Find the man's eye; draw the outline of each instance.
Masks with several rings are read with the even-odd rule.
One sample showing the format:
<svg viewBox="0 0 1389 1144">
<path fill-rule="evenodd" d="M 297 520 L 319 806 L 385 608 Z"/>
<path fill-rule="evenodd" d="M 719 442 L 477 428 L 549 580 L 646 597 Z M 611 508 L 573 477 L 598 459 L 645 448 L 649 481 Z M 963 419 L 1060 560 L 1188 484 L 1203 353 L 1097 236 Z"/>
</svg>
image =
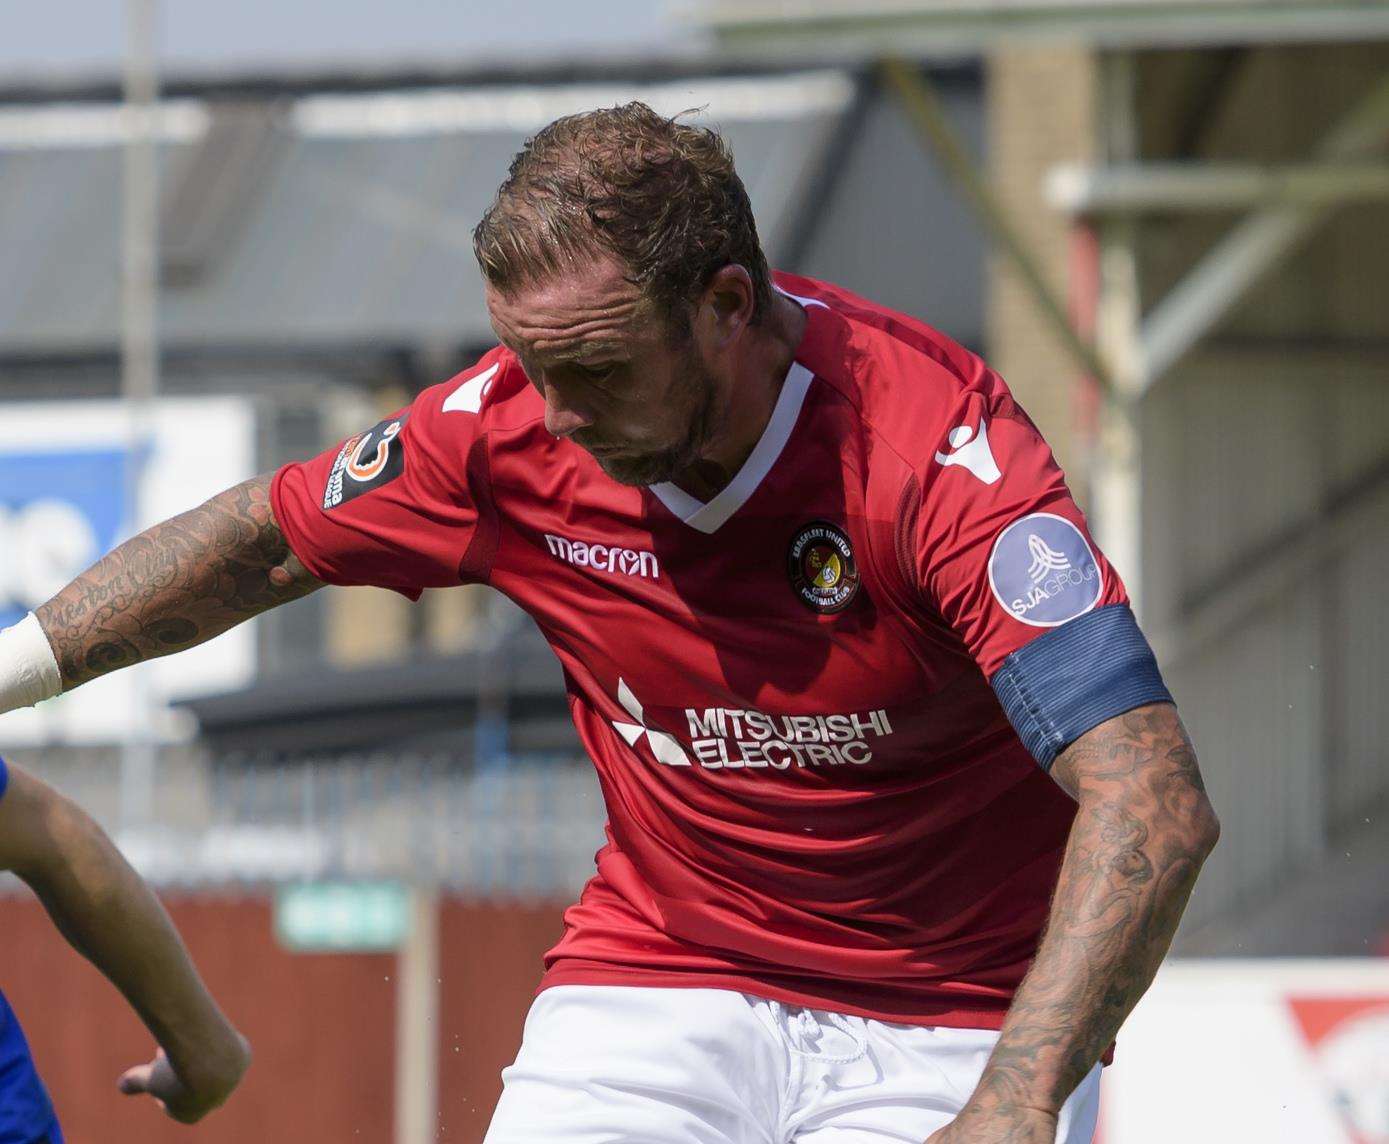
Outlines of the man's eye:
<svg viewBox="0 0 1389 1144">
<path fill-rule="evenodd" d="M 587 379 L 595 381 L 603 381 L 612 375 L 616 368 L 616 363 L 590 364 L 576 363 L 575 368 Z"/>
</svg>

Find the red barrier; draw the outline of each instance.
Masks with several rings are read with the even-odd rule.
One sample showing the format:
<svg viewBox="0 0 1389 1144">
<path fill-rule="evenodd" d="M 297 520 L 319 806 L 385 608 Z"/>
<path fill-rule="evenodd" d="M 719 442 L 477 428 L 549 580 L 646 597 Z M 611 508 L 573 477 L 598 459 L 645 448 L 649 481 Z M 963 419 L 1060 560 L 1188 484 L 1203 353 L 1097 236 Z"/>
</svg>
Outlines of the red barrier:
<svg viewBox="0 0 1389 1144">
<path fill-rule="evenodd" d="M 541 955 L 560 938 L 562 905 L 475 905 L 450 899 L 441 907 L 440 932 L 442 983 L 440 1001 L 440 1141 L 479 1144 L 501 1091 L 500 1070 L 513 1060 L 520 1043 L 523 1022 L 542 972 Z"/>
<path fill-rule="evenodd" d="M 275 943 L 269 898 L 204 895 L 170 898 L 166 903 L 212 991 L 254 1044 L 255 1061 L 245 1083 L 228 1106 L 191 1131 L 166 1121 L 148 1101 L 121 1097 L 114 1081 L 127 1066 L 149 1058 L 150 1039 L 114 989 L 62 941 L 36 902 L 26 897 L 0 897 L 0 983 L 23 1022 L 72 1144 L 268 1144 L 291 1140 L 299 1144 L 391 1144 L 396 962 L 392 955 L 307 955 L 286 952 Z M 499 1070 L 515 1055 L 526 1010 L 541 971 L 540 954 L 558 938 L 560 906 L 485 906 L 446 899 L 440 917 L 440 1141 L 478 1144 L 500 1090 Z"/>
</svg>

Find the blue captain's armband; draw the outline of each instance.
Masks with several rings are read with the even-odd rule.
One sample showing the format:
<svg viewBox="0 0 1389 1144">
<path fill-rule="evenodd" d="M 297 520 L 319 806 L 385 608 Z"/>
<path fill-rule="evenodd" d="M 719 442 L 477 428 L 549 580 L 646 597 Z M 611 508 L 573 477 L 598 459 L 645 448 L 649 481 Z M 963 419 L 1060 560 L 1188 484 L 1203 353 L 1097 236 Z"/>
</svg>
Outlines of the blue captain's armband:
<svg viewBox="0 0 1389 1144">
<path fill-rule="evenodd" d="M 1095 610 L 1050 631 L 1009 655 L 990 682 L 1018 735 L 1040 765 L 1048 771 L 1057 755 L 1083 734 L 1108 719 L 1149 703 L 1172 702 L 1150 647 L 1127 604 L 1114 604 Z"/>
<path fill-rule="evenodd" d="M 2 757 L 0 757 L 0 798 L 2 800 L 8 788 L 9 774 L 7 765 Z"/>
</svg>

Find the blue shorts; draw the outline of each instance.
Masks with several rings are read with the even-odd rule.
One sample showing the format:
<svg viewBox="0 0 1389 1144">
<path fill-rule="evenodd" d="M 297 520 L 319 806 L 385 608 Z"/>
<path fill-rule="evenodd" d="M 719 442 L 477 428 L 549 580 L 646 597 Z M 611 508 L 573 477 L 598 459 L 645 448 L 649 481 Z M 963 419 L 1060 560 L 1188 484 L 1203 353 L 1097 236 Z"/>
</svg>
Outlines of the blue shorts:
<svg viewBox="0 0 1389 1144">
<path fill-rule="evenodd" d="M 18 1021 L 2 994 L 0 994 L 0 1144 L 63 1144 L 63 1138 L 52 1104 L 35 1068 L 28 1045 Z"/>
</svg>

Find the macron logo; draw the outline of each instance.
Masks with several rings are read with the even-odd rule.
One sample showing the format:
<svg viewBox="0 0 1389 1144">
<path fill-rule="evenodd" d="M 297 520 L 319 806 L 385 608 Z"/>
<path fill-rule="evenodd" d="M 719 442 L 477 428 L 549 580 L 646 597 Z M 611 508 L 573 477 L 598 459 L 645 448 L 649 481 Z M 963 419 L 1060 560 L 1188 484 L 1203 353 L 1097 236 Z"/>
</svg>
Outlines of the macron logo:
<svg viewBox="0 0 1389 1144">
<path fill-rule="evenodd" d="M 629 745 L 635 747 L 643 736 L 648 737 L 653 754 L 657 761 L 669 766 L 692 766 L 690 760 L 676 739 L 667 733 L 645 726 L 643 707 L 623 679 L 618 679 L 618 699 L 624 709 L 636 722 L 613 721 L 614 728 Z"/>
<path fill-rule="evenodd" d="M 572 565 L 656 580 L 659 576 L 659 564 L 654 554 L 617 546 L 574 540 L 547 533 L 543 535 L 551 555 Z"/>
<path fill-rule="evenodd" d="M 972 432 L 968 426 L 958 426 L 950 431 L 948 439 L 953 451 L 949 453 L 936 452 L 935 460 L 943 466 L 962 466 L 988 486 L 1001 479 L 1001 472 L 994 459 L 988 441 L 986 420 L 981 416 L 977 432 Z"/>
</svg>

